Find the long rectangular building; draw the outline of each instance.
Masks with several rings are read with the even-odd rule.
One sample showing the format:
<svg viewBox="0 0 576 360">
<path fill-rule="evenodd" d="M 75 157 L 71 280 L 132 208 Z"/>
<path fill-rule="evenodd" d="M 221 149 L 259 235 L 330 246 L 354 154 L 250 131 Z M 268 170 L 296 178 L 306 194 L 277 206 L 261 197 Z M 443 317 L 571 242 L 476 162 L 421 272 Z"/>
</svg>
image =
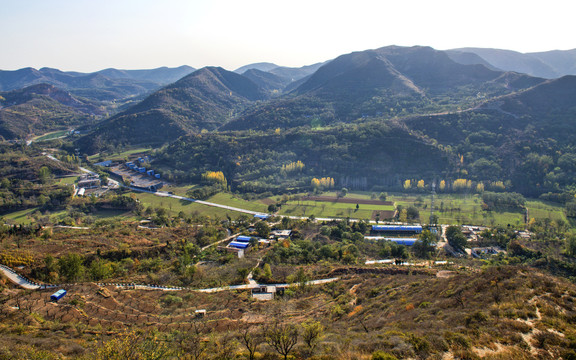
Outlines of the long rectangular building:
<svg viewBox="0 0 576 360">
<path fill-rule="evenodd" d="M 372 232 L 378 233 L 399 234 L 407 234 L 409 233 L 414 234 L 418 234 L 422 232 L 422 226 L 418 225 L 411 226 L 397 225 L 372 225 Z"/>
</svg>

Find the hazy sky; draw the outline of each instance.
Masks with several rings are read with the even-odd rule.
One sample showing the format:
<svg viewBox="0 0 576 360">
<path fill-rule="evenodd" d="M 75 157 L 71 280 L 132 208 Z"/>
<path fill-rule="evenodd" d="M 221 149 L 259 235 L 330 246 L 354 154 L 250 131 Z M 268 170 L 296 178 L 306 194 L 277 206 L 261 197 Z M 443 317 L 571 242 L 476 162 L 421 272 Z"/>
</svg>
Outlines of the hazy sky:
<svg viewBox="0 0 576 360">
<path fill-rule="evenodd" d="M 232 70 L 245 64 L 266 61 L 286 66 L 301 66 L 327 60 L 346 53 L 392 45 L 428 45 L 440 50 L 467 46 L 500 48 L 526 52 L 576 48 L 574 37 L 574 13 L 569 0 L 532 1 L 500 0 L 348 0 L 76 0 L 0 0 L 0 69 L 12 70 L 24 67 L 52 67 L 64 70 L 93 71 L 109 67 L 131 69 L 186 65 L 197 67 L 216 65 Z"/>
</svg>

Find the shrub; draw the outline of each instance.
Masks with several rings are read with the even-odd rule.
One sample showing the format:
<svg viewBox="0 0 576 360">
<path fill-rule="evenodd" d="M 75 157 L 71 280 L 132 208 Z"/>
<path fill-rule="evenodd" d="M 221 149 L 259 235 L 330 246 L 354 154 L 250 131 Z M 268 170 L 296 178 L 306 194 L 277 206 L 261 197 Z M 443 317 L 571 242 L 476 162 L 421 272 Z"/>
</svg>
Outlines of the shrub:
<svg viewBox="0 0 576 360">
<path fill-rule="evenodd" d="M 372 354 L 372 360 L 397 360 L 397 358 L 393 355 L 389 353 L 382 351 L 377 351 Z"/>
</svg>

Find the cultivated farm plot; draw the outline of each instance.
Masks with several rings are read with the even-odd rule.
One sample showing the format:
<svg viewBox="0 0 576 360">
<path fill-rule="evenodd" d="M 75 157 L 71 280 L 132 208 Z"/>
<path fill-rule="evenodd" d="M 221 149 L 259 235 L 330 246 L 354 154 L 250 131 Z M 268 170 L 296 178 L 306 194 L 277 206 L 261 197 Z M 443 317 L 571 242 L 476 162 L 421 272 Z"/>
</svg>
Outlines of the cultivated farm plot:
<svg viewBox="0 0 576 360">
<path fill-rule="evenodd" d="M 435 196 L 435 209 L 434 213 L 439 217 L 439 223 L 446 224 L 469 224 L 491 226 L 507 226 L 508 224 L 515 227 L 524 227 L 525 223 L 525 215 L 523 210 L 516 209 L 512 209 L 497 211 L 483 211 L 482 206 L 483 202 L 480 195 L 476 194 L 439 194 Z M 529 217 L 538 219 L 549 218 L 557 220 L 566 220 L 566 218 L 561 205 L 551 203 L 536 199 L 527 199 L 526 206 L 529 210 Z M 430 194 L 394 194 L 389 196 L 389 200 L 394 200 L 397 205 L 401 205 L 405 207 L 413 205 L 419 209 L 421 219 L 426 223 L 430 212 Z"/>
<path fill-rule="evenodd" d="M 147 153 L 153 149 L 151 148 L 134 148 L 136 149 L 127 150 L 120 153 L 114 154 L 110 156 L 106 157 L 106 160 L 122 160 L 127 157 L 129 157 L 132 155 L 139 154 L 143 154 Z M 98 161 L 100 154 L 96 154 L 88 157 L 92 161 Z"/>
<path fill-rule="evenodd" d="M 281 214 L 296 216 L 308 216 L 313 215 L 316 217 L 336 217 L 345 218 L 347 217 L 361 219 L 374 219 L 375 212 L 379 212 L 384 211 L 394 213 L 394 205 L 361 204 L 364 199 L 347 198 L 347 200 L 358 200 L 347 203 L 331 201 L 313 201 L 307 200 L 295 201 L 297 200 L 290 201 L 282 207 Z M 358 209 L 355 207 L 358 203 Z"/>
</svg>

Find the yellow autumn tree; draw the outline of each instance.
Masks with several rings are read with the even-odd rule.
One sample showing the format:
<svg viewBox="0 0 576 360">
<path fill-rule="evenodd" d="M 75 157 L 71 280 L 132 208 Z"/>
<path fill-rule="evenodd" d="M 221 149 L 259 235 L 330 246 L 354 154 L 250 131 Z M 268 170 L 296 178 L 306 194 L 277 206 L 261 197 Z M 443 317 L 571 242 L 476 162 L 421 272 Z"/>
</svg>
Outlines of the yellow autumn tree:
<svg viewBox="0 0 576 360">
<path fill-rule="evenodd" d="M 215 184 L 220 184 L 224 186 L 225 188 L 227 185 L 227 181 L 222 171 L 208 171 L 203 174 L 202 175 L 202 180 L 205 182 Z"/>
<path fill-rule="evenodd" d="M 484 192 L 485 188 L 484 184 L 481 182 L 479 182 L 476 186 L 476 191 L 477 193 L 481 193 Z"/>
<path fill-rule="evenodd" d="M 297 172 L 302 172 L 305 166 L 304 163 L 299 160 L 296 162 L 292 162 L 288 164 L 282 166 L 282 170 L 286 172 L 286 173 Z"/>
<path fill-rule="evenodd" d="M 501 191 L 505 190 L 506 187 L 502 181 L 494 181 L 490 183 L 490 187 L 492 190 Z"/>
<path fill-rule="evenodd" d="M 330 177 L 324 177 L 319 179 L 315 178 L 314 177 L 311 181 L 311 186 L 315 189 L 321 188 L 325 189 L 329 189 L 334 187 L 334 179 Z"/>
<path fill-rule="evenodd" d="M 406 190 L 411 188 L 411 181 L 412 180 L 408 179 L 406 181 L 405 179 L 403 186 L 405 190 L 406 188 Z"/>
<path fill-rule="evenodd" d="M 424 180 L 419 180 L 417 184 L 417 188 L 420 190 L 423 190 L 425 186 L 425 184 Z"/>
<path fill-rule="evenodd" d="M 441 180 L 439 185 L 439 189 L 440 191 L 444 191 L 446 187 L 446 182 L 445 180 Z"/>
<path fill-rule="evenodd" d="M 459 179 L 454 180 L 452 187 L 453 190 L 456 191 L 461 191 L 471 189 L 472 184 L 472 180 L 462 179 L 461 178 Z"/>
</svg>

